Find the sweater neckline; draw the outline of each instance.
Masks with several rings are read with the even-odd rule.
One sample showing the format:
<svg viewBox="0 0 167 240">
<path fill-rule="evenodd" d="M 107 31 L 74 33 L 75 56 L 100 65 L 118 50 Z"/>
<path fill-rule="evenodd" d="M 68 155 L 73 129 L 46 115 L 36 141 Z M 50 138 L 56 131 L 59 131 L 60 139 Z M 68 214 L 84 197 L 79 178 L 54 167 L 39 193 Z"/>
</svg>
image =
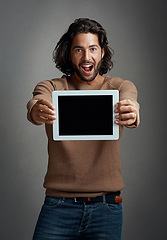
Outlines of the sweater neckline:
<svg viewBox="0 0 167 240">
<path fill-rule="evenodd" d="M 76 78 L 72 75 L 66 78 L 71 82 L 74 87 L 75 85 L 75 89 L 78 90 L 99 90 L 106 81 L 108 78 L 109 77 L 104 77 L 104 81 L 101 83 L 94 86 L 92 86 L 88 84 L 85 82 L 81 82 L 75 79 Z"/>
</svg>

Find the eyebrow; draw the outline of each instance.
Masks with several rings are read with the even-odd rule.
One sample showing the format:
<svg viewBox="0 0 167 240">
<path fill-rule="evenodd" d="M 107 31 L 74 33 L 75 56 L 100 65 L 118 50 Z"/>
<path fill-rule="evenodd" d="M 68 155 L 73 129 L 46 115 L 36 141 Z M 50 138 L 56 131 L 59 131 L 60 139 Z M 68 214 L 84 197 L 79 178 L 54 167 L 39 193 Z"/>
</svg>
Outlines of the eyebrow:
<svg viewBox="0 0 167 240">
<path fill-rule="evenodd" d="M 83 49 L 85 47 L 79 46 L 74 46 L 73 49 L 75 49 L 79 48 Z M 89 48 L 95 47 L 99 48 L 99 46 L 95 44 L 94 45 L 90 45 Z"/>
</svg>

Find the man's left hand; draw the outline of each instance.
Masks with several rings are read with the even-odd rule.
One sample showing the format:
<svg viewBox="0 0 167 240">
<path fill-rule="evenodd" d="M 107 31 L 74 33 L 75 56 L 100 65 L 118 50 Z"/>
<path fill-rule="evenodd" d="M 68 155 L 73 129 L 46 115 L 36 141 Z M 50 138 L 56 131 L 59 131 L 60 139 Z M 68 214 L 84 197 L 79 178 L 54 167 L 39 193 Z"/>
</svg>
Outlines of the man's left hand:
<svg viewBox="0 0 167 240">
<path fill-rule="evenodd" d="M 115 123 L 115 124 L 125 126 L 133 125 L 136 121 L 137 117 L 137 114 L 138 110 L 136 105 L 135 104 L 135 103 L 128 99 L 124 99 L 126 100 L 119 101 L 115 106 L 116 108 L 114 112 L 119 114 L 114 118 L 116 118 Z"/>
</svg>

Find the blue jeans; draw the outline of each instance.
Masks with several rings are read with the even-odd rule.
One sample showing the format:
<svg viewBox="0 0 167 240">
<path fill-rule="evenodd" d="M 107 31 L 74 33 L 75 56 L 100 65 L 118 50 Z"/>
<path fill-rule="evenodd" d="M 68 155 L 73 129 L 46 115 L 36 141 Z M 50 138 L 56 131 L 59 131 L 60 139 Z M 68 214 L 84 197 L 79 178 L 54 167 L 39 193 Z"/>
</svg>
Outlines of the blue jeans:
<svg viewBox="0 0 167 240">
<path fill-rule="evenodd" d="M 104 202 L 88 203 L 90 202 L 77 203 L 72 199 L 65 199 L 53 197 L 46 196 L 38 219 L 33 238 L 33 240 L 97 240 L 121 240 L 122 218 L 122 203 L 115 203 L 109 204 Z"/>
</svg>

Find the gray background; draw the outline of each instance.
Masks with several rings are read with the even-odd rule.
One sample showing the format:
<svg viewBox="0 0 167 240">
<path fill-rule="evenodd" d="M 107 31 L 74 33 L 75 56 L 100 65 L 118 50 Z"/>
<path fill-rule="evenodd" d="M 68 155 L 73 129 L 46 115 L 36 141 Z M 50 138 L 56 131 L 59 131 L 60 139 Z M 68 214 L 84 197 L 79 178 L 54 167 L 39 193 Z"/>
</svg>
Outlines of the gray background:
<svg viewBox="0 0 167 240">
<path fill-rule="evenodd" d="M 0 222 L 0 239 L 5 240 L 13 239 L 22 240 L 30 240 L 44 196 L 43 181 L 47 165 L 47 141 L 43 126 L 34 126 L 26 120 L 26 103 L 31 98 L 33 89 L 38 82 L 63 75 L 54 67 L 52 60 L 52 51 L 60 37 L 67 29 L 70 23 L 79 17 L 87 17 L 98 20 L 107 31 L 110 46 L 115 50 L 114 59 L 115 67 L 108 75 L 121 77 L 133 81 L 138 89 L 141 108 L 141 126 L 135 130 L 126 129 L 121 140 L 121 156 L 122 172 L 125 183 L 123 207 L 124 211 L 123 240 L 130 240 L 167 239 L 166 227 L 167 223 L 166 213 L 167 209 L 166 204 L 167 195 L 166 190 L 166 125 L 165 121 L 166 107 L 165 103 L 166 77 L 167 34 L 166 29 L 167 19 L 166 15 L 167 9 L 166 1 L 111 0 L 96 1 L 84 0 L 59 1 L 55 0 L 0 0 L 0 36 L 1 40 L 0 49 L 1 72 L 0 77 L 1 85 L 0 89 L 1 93 L 1 111 L 0 175 Z"/>
</svg>

